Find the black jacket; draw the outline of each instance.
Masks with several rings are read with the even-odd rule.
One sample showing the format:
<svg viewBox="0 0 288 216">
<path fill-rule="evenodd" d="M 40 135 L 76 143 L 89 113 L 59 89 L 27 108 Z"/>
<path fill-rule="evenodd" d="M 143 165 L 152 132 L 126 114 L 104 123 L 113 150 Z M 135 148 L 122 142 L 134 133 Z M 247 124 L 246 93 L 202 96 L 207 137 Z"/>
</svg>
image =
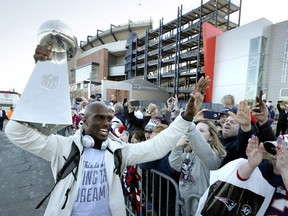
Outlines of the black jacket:
<svg viewBox="0 0 288 216">
<path fill-rule="evenodd" d="M 269 124 L 269 119 L 265 124 L 261 126 L 257 123 L 256 125 L 257 127 L 257 137 L 259 138 L 259 142 L 269 141 L 273 141 L 277 139 L 277 138 L 272 128 L 270 122 Z"/>
<path fill-rule="evenodd" d="M 279 102 L 277 104 L 277 108 L 279 113 L 278 122 L 279 123 L 287 124 L 287 114 L 284 109 L 281 108 Z"/>
<path fill-rule="evenodd" d="M 2 117 L 0 117 L 1 121 L 2 120 L 8 119 L 5 111 L 6 110 L 0 110 L 0 113 L 2 111 Z"/>
<path fill-rule="evenodd" d="M 240 158 L 247 158 L 246 153 L 246 148 L 248 143 L 248 139 L 251 138 L 252 135 L 256 133 L 254 126 L 252 126 L 250 131 L 246 132 L 242 131 L 240 127 L 239 132 L 237 136 L 230 137 L 228 138 L 220 137 L 220 140 L 224 146 L 226 151 L 227 151 L 227 154 L 223 161 L 222 166 L 223 166 L 233 160 Z"/>
</svg>

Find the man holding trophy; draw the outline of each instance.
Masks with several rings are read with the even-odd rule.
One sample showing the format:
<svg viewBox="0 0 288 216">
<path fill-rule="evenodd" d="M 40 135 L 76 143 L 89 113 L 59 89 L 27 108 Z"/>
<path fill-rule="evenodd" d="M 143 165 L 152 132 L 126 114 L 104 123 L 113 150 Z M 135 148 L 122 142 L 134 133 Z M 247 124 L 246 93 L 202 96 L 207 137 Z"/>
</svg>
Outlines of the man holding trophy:
<svg viewBox="0 0 288 216">
<path fill-rule="evenodd" d="M 149 140 L 136 145 L 124 143 L 110 132 L 113 115 L 104 103 L 96 101 L 87 105 L 83 119 L 83 125 L 73 136 L 65 137 L 55 134 L 56 131 L 70 124 L 71 118 L 70 102 L 69 91 L 67 87 L 67 80 L 63 74 L 67 74 L 67 60 L 73 57 L 76 48 L 75 37 L 69 35 L 65 24 L 59 21 L 48 21 L 44 26 L 40 43 L 36 48 L 34 58 L 36 62 L 35 68 L 27 84 L 13 115 L 13 119 L 7 124 L 5 132 L 10 141 L 21 148 L 51 162 L 51 167 L 55 182 L 53 189 L 45 198 L 50 197 L 45 213 L 46 216 L 75 216 L 80 215 L 93 216 L 97 215 L 102 216 L 122 216 L 126 215 L 124 199 L 119 176 L 126 166 L 143 163 L 161 158 L 168 153 L 184 133 L 195 129 L 195 125 L 192 120 L 200 108 L 210 81 L 209 77 L 199 79 L 187 105 L 186 110 L 174 120 L 166 130 Z M 54 108 L 63 116 L 55 116 L 43 111 L 50 102 L 46 97 L 59 97 L 59 103 L 53 103 Z M 39 100 L 33 108 L 33 114 L 24 114 L 29 107 L 29 103 L 37 92 L 45 95 L 45 100 Z M 37 208 L 43 203 L 44 199 Z"/>
</svg>

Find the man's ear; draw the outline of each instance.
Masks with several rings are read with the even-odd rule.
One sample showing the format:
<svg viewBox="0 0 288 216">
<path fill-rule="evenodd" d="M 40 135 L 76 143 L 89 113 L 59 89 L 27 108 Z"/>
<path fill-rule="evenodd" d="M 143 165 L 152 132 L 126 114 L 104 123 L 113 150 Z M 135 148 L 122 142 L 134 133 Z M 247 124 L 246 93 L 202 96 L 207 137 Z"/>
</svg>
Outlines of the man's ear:
<svg viewBox="0 0 288 216">
<path fill-rule="evenodd" d="M 84 116 L 83 115 L 82 120 L 85 126 L 87 123 L 87 118 L 88 117 Z"/>
</svg>

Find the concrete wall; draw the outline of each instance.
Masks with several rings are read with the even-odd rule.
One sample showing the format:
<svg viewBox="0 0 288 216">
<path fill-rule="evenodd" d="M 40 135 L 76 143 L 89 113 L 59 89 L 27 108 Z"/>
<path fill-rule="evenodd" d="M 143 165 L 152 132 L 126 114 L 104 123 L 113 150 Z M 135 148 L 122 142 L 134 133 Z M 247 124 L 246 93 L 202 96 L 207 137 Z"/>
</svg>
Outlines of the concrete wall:
<svg viewBox="0 0 288 216">
<path fill-rule="evenodd" d="M 285 49 L 285 44 L 288 38 L 288 21 L 283 22 L 272 25 L 271 43 L 271 47 L 270 50 L 268 54 L 269 57 L 268 72 L 269 70 L 267 82 L 268 86 L 267 97 L 268 100 L 271 100 L 273 105 L 276 106 L 278 100 L 286 99 L 280 97 L 280 93 L 281 89 L 288 88 L 288 74 L 287 74 L 286 79 L 281 79 L 282 71 L 284 72 L 283 70 L 283 66 L 285 63 L 284 53 Z M 285 72 L 288 73 L 288 69 Z"/>
</svg>

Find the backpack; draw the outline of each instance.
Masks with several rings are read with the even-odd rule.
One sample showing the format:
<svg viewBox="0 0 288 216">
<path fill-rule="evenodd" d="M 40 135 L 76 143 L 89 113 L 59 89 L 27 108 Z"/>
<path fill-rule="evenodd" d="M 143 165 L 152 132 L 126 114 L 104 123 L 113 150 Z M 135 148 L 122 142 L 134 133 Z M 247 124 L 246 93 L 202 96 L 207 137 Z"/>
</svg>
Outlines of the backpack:
<svg viewBox="0 0 288 216">
<path fill-rule="evenodd" d="M 36 207 L 36 209 L 39 209 L 40 207 L 44 202 L 50 195 L 54 189 L 58 182 L 66 177 L 72 172 L 73 177 L 77 182 L 77 175 L 80 158 L 80 152 L 78 148 L 74 142 L 73 141 L 71 151 L 67 159 L 63 156 L 65 160 L 65 162 L 61 169 L 58 172 L 56 177 L 56 181 L 54 185 L 50 191 L 40 202 Z M 114 166 L 115 164 L 114 172 L 120 177 L 121 172 L 122 158 L 122 154 L 121 149 L 117 149 L 113 152 L 108 146 L 107 149 L 110 153 L 114 155 Z M 70 191 L 70 188 L 68 188 L 65 194 L 66 198 L 66 199 L 62 207 L 62 209 L 64 209 L 66 205 L 68 199 L 68 195 Z M 75 172 L 74 173 L 74 168 L 76 168 Z"/>
</svg>

